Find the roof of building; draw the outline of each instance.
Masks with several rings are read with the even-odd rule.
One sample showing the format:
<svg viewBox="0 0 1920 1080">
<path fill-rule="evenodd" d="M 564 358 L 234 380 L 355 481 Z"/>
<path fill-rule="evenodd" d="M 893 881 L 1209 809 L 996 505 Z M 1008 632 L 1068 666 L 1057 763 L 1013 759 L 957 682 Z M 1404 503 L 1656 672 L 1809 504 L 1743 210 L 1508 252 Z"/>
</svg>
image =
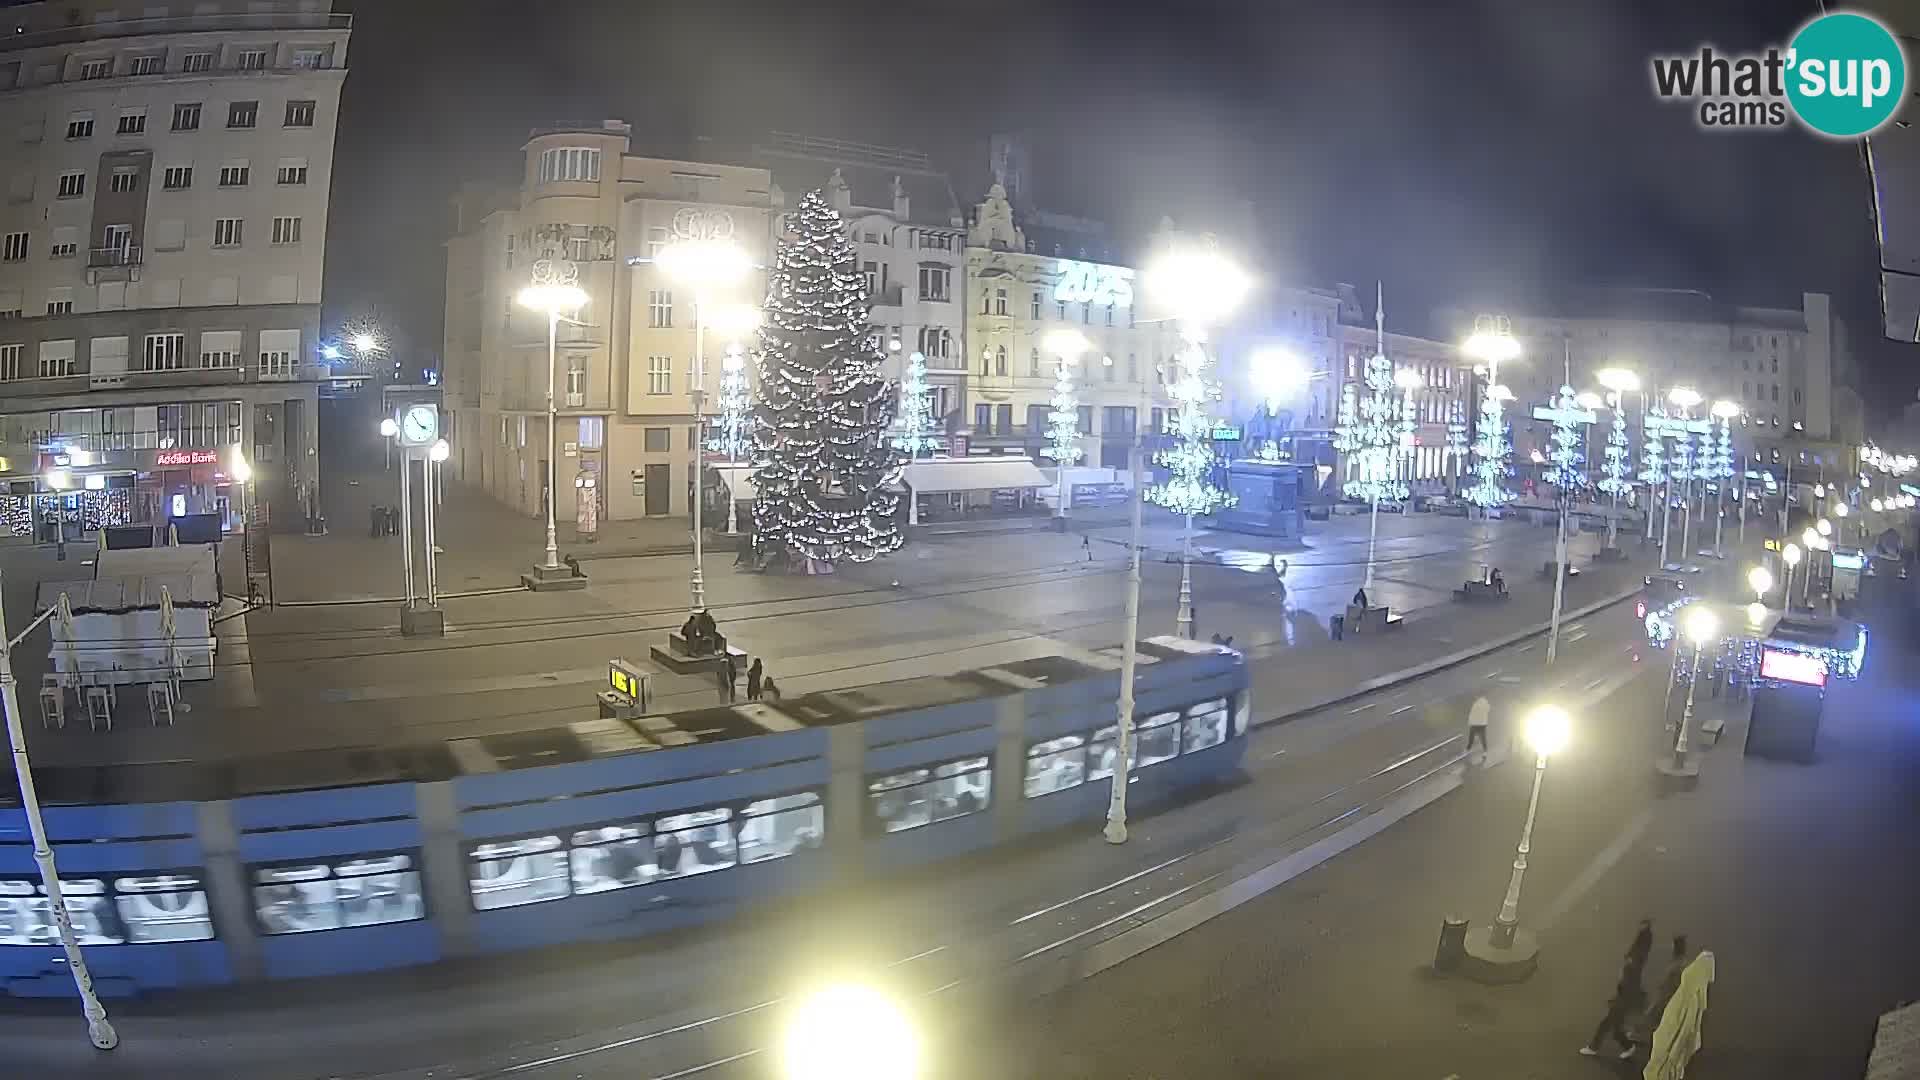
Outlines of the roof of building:
<svg viewBox="0 0 1920 1080">
<path fill-rule="evenodd" d="M 932 168 L 926 156 L 916 151 L 774 132 L 753 146 L 749 155 L 753 164 L 769 170 L 791 205 L 805 192 L 825 188 L 836 169 L 847 186 L 851 206 L 891 214 L 894 206 L 894 182 L 897 178 L 909 201 L 908 222 L 925 226 L 954 227 L 964 218 L 949 176 Z"/>
</svg>

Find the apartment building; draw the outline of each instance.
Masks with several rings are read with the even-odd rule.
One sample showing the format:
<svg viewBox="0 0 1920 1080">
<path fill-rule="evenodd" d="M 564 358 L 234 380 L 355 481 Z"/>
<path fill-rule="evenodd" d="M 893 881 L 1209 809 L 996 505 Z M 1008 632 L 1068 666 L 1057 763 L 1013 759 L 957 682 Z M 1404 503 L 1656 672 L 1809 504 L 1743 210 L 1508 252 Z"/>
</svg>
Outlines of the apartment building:
<svg viewBox="0 0 1920 1080">
<path fill-rule="evenodd" d="M 61 0 L 0 10 L 0 176 L 6 184 L 0 227 L 0 511 L 16 533 L 55 517 L 83 528 L 207 511 L 238 515 L 234 457 L 248 459 L 258 507 L 271 507 L 276 527 L 298 527 L 317 492 L 316 354 L 336 117 L 352 21 L 324 0 L 154 0 L 130 9 L 105 0 Z"/>
</svg>

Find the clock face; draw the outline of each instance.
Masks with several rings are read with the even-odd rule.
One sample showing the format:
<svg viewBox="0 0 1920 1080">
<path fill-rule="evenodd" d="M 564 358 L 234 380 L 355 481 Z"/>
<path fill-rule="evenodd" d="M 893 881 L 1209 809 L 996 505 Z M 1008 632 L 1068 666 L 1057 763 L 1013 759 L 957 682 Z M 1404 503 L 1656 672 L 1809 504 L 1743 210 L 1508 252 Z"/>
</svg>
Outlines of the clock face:
<svg viewBox="0 0 1920 1080">
<path fill-rule="evenodd" d="M 431 443 L 437 436 L 437 409 L 431 405 L 414 405 L 408 407 L 402 416 L 400 426 L 401 441 L 408 445 L 422 446 Z"/>
</svg>

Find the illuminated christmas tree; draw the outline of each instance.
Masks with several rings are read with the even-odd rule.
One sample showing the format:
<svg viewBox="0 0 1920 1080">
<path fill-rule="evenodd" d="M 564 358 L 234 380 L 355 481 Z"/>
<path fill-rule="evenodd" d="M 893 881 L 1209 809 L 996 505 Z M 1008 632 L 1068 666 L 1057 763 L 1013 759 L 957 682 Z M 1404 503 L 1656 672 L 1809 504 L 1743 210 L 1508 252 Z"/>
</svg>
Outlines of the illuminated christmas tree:
<svg viewBox="0 0 1920 1080">
<path fill-rule="evenodd" d="M 1600 490 L 1618 499 L 1631 493 L 1633 485 L 1630 476 L 1631 462 L 1626 419 L 1620 395 L 1616 394 L 1612 397 L 1613 421 L 1608 437 L 1603 458 L 1603 477 L 1598 486 Z"/>
<path fill-rule="evenodd" d="M 1562 384 L 1550 410 L 1552 427 L 1547 467 L 1543 477 L 1546 483 L 1555 487 L 1563 504 L 1573 500 L 1587 483 L 1580 427 L 1585 410 L 1581 407 L 1571 386 Z"/>
<path fill-rule="evenodd" d="M 1450 474 L 1457 477 L 1465 473 L 1464 467 L 1468 454 L 1468 425 L 1466 421 L 1464 403 L 1456 399 L 1450 403 L 1445 448 L 1449 465 Z"/>
<path fill-rule="evenodd" d="M 843 221 L 818 190 L 801 199 L 780 242 L 768 283 L 758 354 L 760 399 L 754 412 L 755 531 L 765 544 L 793 559 L 863 562 L 897 549 L 904 539 L 896 518 L 899 496 L 890 489 L 902 466 L 887 439 L 896 403 L 895 388 L 880 375 L 881 356 L 868 320 L 868 292 Z"/>
<path fill-rule="evenodd" d="M 1369 502 L 1406 498 L 1409 488 L 1397 477 L 1394 465 L 1401 448 L 1400 394 L 1396 390 L 1391 362 L 1384 356 L 1377 353 L 1367 361 L 1364 376 L 1367 393 L 1358 399 L 1357 416 L 1347 439 L 1358 462 L 1357 476 L 1345 485 L 1345 496 Z"/>
<path fill-rule="evenodd" d="M 930 452 L 936 447 L 931 434 L 935 428 L 931 387 L 927 381 L 925 358 L 921 352 L 915 351 L 909 356 L 900 390 L 900 413 L 893 442 L 895 447 L 915 460 L 922 451 Z"/>
<path fill-rule="evenodd" d="M 1476 483 L 1467 493 L 1467 500 L 1485 509 L 1500 506 L 1514 498 L 1512 492 L 1505 487 L 1505 478 L 1513 473 L 1509 462 L 1512 446 L 1508 429 L 1502 415 L 1502 404 L 1491 385 L 1481 401 L 1478 429 L 1473 450 Z"/>
<path fill-rule="evenodd" d="M 1083 455 L 1078 424 L 1078 400 L 1075 395 L 1071 365 L 1064 358 L 1056 361 L 1056 378 L 1048 416 L 1047 447 L 1041 452 L 1061 467 L 1068 467 L 1079 461 Z"/>
<path fill-rule="evenodd" d="M 1191 336 L 1175 358 L 1178 368 L 1168 394 L 1179 404 L 1170 420 L 1171 433 L 1177 438 L 1173 446 L 1156 454 L 1155 461 L 1168 471 L 1167 483 L 1148 488 L 1145 499 L 1182 515 L 1205 515 L 1234 503 L 1233 497 L 1210 481 L 1218 459 L 1211 446 L 1212 419 L 1206 413 L 1206 402 L 1219 396 L 1217 389 L 1203 376 L 1208 360 L 1201 341 Z"/>
</svg>

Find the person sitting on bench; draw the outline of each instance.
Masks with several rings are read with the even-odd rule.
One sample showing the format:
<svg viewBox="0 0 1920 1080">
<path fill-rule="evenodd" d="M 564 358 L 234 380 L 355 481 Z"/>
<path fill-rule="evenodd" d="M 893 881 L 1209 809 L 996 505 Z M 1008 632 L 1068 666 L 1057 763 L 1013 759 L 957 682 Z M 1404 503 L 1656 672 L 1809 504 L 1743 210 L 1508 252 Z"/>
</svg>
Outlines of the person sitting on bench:
<svg viewBox="0 0 1920 1080">
<path fill-rule="evenodd" d="M 701 636 L 703 646 L 700 651 L 702 654 L 720 651 L 724 648 L 724 640 L 718 632 L 716 623 L 710 612 L 704 609 L 697 614 L 697 629 Z"/>
<path fill-rule="evenodd" d="M 1505 591 L 1504 580 L 1499 569 L 1495 567 L 1490 570 L 1488 580 L 1488 584 L 1494 588 L 1497 592 L 1504 593 Z"/>
<path fill-rule="evenodd" d="M 1350 602 L 1352 607 L 1353 606 L 1364 610 L 1369 607 L 1368 598 L 1363 586 L 1357 590 Z"/>
</svg>

